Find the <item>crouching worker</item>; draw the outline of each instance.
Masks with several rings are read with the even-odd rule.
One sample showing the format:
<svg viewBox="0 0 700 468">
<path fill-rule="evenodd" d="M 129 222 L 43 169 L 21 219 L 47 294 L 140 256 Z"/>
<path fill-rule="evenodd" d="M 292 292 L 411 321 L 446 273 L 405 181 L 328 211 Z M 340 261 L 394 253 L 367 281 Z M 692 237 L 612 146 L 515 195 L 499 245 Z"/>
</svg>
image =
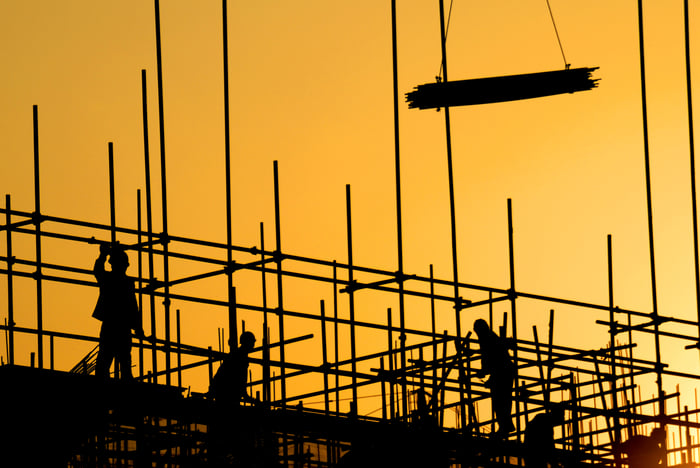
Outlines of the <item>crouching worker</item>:
<svg viewBox="0 0 700 468">
<path fill-rule="evenodd" d="M 103 378 L 108 378 L 111 362 L 115 361 L 115 376 L 119 376 L 124 379 L 132 379 L 131 362 L 132 329 L 138 338 L 145 338 L 141 322 L 141 314 L 136 299 L 134 281 L 125 274 L 129 264 L 129 259 L 122 245 L 116 244 L 101 243 L 99 256 L 95 262 L 93 270 L 99 286 L 99 297 L 92 316 L 102 322 L 99 340 L 99 348 L 96 363 L 96 375 Z M 108 256 L 111 268 L 110 272 L 105 269 L 105 265 Z"/>
<path fill-rule="evenodd" d="M 653 468 L 665 465 L 664 461 L 667 455 L 666 448 L 666 434 L 664 429 L 660 428 L 654 428 L 649 436 L 638 434 L 633 436 L 626 441 L 614 447 L 615 451 L 626 453 L 628 468 Z"/>
<path fill-rule="evenodd" d="M 257 413 L 244 412 L 240 406 L 241 401 L 252 403 L 259 403 L 257 399 L 250 396 L 247 390 L 249 359 L 249 354 L 254 348 L 256 340 L 254 334 L 247 331 L 240 334 L 240 347 L 232 348 L 230 352 L 223 360 L 212 380 L 209 389 L 209 396 L 214 399 L 214 405 L 208 429 L 209 439 L 210 461 L 216 466 L 226 465 L 245 466 L 264 466 L 254 464 L 260 457 L 259 450 L 255 447 L 259 444 L 256 420 Z"/>
<path fill-rule="evenodd" d="M 555 404 L 550 411 L 537 414 L 533 419 L 529 421 L 525 430 L 524 440 L 525 456 L 525 466 L 528 468 L 540 468 L 555 467 L 559 466 L 555 450 L 554 435 L 554 428 L 559 425 L 565 423 L 565 416 L 564 407 L 560 404 Z"/>
<path fill-rule="evenodd" d="M 256 340 L 252 332 L 244 331 L 240 337 L 240 347 L 231 350 L 218 369 L 210 385 L 209 394 L 213 397 L 216 402 L 226 406 L 235 407 L 239 405 L 241 400 L 252 403 L 258 403 L 258 400 L 248 395 L 247 388 L 247 384 L 249 361 L 249 354 L 254 348 Z"/>
</svg>

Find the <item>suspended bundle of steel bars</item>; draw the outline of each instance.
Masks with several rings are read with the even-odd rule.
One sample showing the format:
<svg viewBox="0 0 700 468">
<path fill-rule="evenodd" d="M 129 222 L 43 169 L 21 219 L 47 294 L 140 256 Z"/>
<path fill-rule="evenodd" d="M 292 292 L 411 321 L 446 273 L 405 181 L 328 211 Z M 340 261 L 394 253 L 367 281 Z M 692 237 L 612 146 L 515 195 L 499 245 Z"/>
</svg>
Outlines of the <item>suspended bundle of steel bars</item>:
<svg viewBox="0 0 700 468">
<path fill-rule="evenodd" d="M 430 83 L 417 86 L 415 90 L 406 94 L 406 100 L 409 104 L 409 108 L 429 109 L 513 101 L 590 90 L 596 87 L 599 80 L 593 78 L 591 73 L 599 67 L 568 69 L 544 72 L 453 81 Z"/>
</svg>

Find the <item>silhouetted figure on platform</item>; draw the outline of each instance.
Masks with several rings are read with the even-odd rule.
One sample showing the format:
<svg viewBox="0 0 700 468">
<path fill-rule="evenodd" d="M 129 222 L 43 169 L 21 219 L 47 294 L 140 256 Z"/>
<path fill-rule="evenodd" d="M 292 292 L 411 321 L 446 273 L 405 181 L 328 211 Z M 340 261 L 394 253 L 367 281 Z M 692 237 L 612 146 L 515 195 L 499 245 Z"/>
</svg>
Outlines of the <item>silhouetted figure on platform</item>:
<svg viewBox="0 0 700 468">
<path fill-rule="evenodd" d="M 654 428 L 649 436 L 639 435 L 634 435 L 626 441 L 619 445 L 619 451 L 627 454 L 627 462 L 630 468 L 655 468 L 661 466 L 666 453 L 666 447 L 665 445 L 666 435 L 664 430 L 660 428 Z"/>
<path fill-rule="evenodd" d="M 525 463 L 528 468 L 546 468 L 548 464 L 552 467 L 558 466 L 554 442 L 554 427 L 564 422 L 564 408 L 559 405 L 555 405 L 551 411 L 537 414 L 533 419 L 529 421 L 525 430 L 524 440 L 525 454 Z"/>
<path fill-rule="evenodd" d="M 411 413 L 411 423 L 414 428 L 423 429 L 431 429 L 437 426 L 437 420 L 431 415 L 426 392 L 421 388 L 415 392 L 415 408 Z"/>
<path fill-rule="evenodd" d="M 215 466 L 257 466 L 255 460 L 261 455 L 256 452 L 255 445 L 256 423 L 254 413 L 241 411 L 240 402 L 244 401 L 256 404 L 260 402 L 248 394 L 247 388 L 249 361 L 249 354 L 254 348 L 256 340 L 253 333 L 247 331 L 240 334 L 240 346 L 232 350 L 224 359 L 213 378 L 209 390 L 209 394 L 215 401 L 214 412 L 209 426 L 210 440 L 210 457 Z"/>
<path fill-rule="evenodd" d="M 478 336 L 481 358 L 481 370 L 476 372 L 478 379 L 489 375 L 486 385 L 491 391 L 492 406 L 498 423 L 497 435 L 504 438 L 514 429 L 511 418 L 512 396 L 512 390 L 516 372 L 510 357 L 507 346 L 504 340 L 494 333 L 483 319 L 479 319 L 474 322 L 474 330 Z"/>
<path fill-rule="evenodd" d="M 238 406 L 241 400 L 252 403 L 258 403 L 258 400 L 248 395 L 247 388 L 247 384 L 249 361 L 249 353 L 253 350 L 256 340 L 253 333 L 246 331 L 240 335 L 240 346 L 232 350 L 223 361 L 213 378 L 209 391 L 211 396 L 219 403 L 234 406 Z"/>
<path fill-rule="evenodd" d="M 92 316 L 102 322 L 98 354 L 96 362 L 96 375 L 105 378 L 109 377 L 109 369 L 113 360 L 115 364 L 115 375 L 127 379 L 132 378 L 131 367 L 131 347 L 132 329 L 140 339 L 144 337 L 141 321 L 141 315 L 136 299 L 134 281 L 125 274 L 129 264 L 128 257 L 123 247 L 118 244 L 112 244 L 102 243 L 100 247 L 100 253 L 94 265 L 93 271 L 99 286 L 99 297 Z M 108 256 L 112 271 L 105 270 L 105 263 Z"/>
</svg>

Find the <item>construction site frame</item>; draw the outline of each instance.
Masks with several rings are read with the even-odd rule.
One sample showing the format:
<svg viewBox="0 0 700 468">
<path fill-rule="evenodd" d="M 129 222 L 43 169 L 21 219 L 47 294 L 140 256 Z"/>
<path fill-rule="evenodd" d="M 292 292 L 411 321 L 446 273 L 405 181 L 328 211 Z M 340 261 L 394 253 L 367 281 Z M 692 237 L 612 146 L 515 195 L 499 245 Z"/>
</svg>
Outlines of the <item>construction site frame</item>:
<svg viewBox="0 0 700 468">
<path fill-rule="evenodd" d="M 43 285 L 49 282 L 97 288 L 91 267 L 43 262 L 46 239 L 73 247 L 120 241 L 136 260 L 138 301 L 142 311 L 149 314 L 151 340 L 135 340 L 138 356 L 135 383 L 169 387 L 183 397 L 172 404 L 188 406 L 189 410 L 140 415 L 138 425 L 115 415 L 107 431 L 88 437 L 70 457 L 67 466 L 89 466 L 99 453 L 115 466 L 138 466 L 139 459 L 168 466 L 199 466 L 188 460 L 207 461 L 207 424 L 190 409 L 210 405 L 207 393 L 186 392 L 188 370 L 206 367 L 210 379 L 226 353 L 222 335 L 218 349 L 193 346 L 181 341 L 179 309 L 173 326 L 172 300 L 181 304 L 198 303 L 228 311 L 228 337 L 237 337 L 244 328 L 244 315 L 262 314 L 261 344 L 250 359 L 255 368 L 248 393 L 258 396 L 268 415 L 275 463 L 290 466 L 336 467 L 363 427 L 390 427 L 399 433 L 416 424 L 420 397 L 428 394 L 430 415 L 451 445 L 446 451 L 451 466 L 495 464 L 521 465 L 523 436 L 528 420 L 556 404 L 566 408 L 566 423 L 555 428 L 556 447 L 568 464 L 625 465 L 617 446 L 624 440 L 658 426 L 667 430 L 667 466 L 695 466 L 700 456 L 699 409 L 681 405 L 680 391 L 666 393 L 663 378 L 685 379 L 694 385 L 700 376 L 672 370 L 662 361 L 658 346 L 660 337 L 682 340 L 692 348 L 698 345 L 698 322 L 659 315 L 655 303 L 652 312 L 620 308 L 613 303 L 612 238 L 607 236 L 609 304 L 597 304 L 534 294 L 516 289 L 512 202 L 507 201 L 509 288 L 499 288 L 462 283 L 457 279 L 454 197 L 451 187 L 454 278 L 427 276 L 403 271 L 398 124 L 396 127 L 398 270 L 391 271 L 353 263 L 351 188 L 346 185 L 347 260 L 343 262 L 296 255 L 282 250 L 278 163 L 273 164 L 276 247 L 264 247 L 264 227 L 261 222 L 260 246 L 248 247 L 234 245 L 231 233 L 230 149 L 226 135 L 227 243 L 178 236 L 168 231 L 158 1 L 155 0 L 160 111 L 162 232 L 153 232 L 146 98 L 146 72 L 142 71 L 146 190 L 144 215 L 141 190 L 136 194 L 138 215 L 131 225 L 116 225 L 113 146 L 108 144 L 110 175 L 110 225 L 54 216 L 41 212 L 38 105 L 33 107 L 34 177 L 34 211 L 13 208 L 11 196 L 6 194 L 0 231 L 6 233 L 0 271 L 7 283 L 7 312 L 5 325 L 7 368 L 21 368 L 15 342 L 18 335 L 34 335 L 37 345 L 26 371 L 68 373 L 90 379 L 99 337 L 44 328 Z M 504 440 L 496 440 L 488 386 L 476 376 L 480 358 L 477 340 L 466 336 L 461 322 L 466 312 L 488 308 L 490 327 L 509 340 L 517 373 L 512 414 L 516 430 Z M 554 308 L 557 304 L 608 314 L 608 319 L 596 321 L 608 330 L 609 342 L 586 350 L 554 343 Z M 548 339 L 540 340 L 535 326 L 532 341 L 517 335 L 517 303 L 522 300 L 538 301 L 550 313 Z M 319 298 L 317 311 L 285 308 L 284 280 L 293 279 L 325 286 L 332 303 Z M 379 293 L 399 302 L 398 312 L 388 309 L 385 318 L 370 322 L 355 319 L 355 297 Z M 37 289 L 35 327 L 17 325 L 31 320 L 15 310 L 16 293 L 14 283 L 19 277 L 34 280 Z M 238 302 L 235 277 L 242 272 L 259 273 L 263 292 L 258 303 Z M 216 277 L 228 278 L 224 298 L 178 293 L 179 287 Z M 78 342 L 91 350 L 70 369 L 54 368 L 58 340 L 72 346 Z M 422 301 L 433 326 L 429 329 L 408 328 L 405 323 L 405 298 Z M 320 352 L 321 364 L 289 360 L 285 348 L 310 339 Z M 357 354 L 357 331 L 370 330 L 385 336 L 381 352 Z M 650 334 L 656 341 L 656 360 L 643 360 L 634 355 L 637 334 Z M 455 312 L 454 330 L 436 330 L 436 306 L 448 304 Z M 381 397 L 381 415 L 363 414 L 360 391 Z M 21 238 L 34 240 L 34 257 L 18 257 L 12 247 Z M 203 273 L 172 280 L 170 267 L 183 263 Z M 652 375 L 659 389 L 654 396 L 643 396 L 638 381 Z M 318 427 L 347 422 L 349 429 L 313 430 L 295 419 L 301 414 Z M 284 323 L 291 319 L 305 322 L 303 335 L 288 337 Z M 496 447 L 488 459 L 478 458 L 479 450 L 463 449 L 476 441 Z M 344 332 L 349 336 L 350 358 L 340 359 L 339 343 Z M 277 303 L 268 305 L 268 279 L 275 280 Z M 510 313 L 494 318 L 494 304 L 508 304 Z M 148 455 L 144 455 L 142 444 L 147 436 L 156 441 Z M 225 127 L 228 131 L 228 83 L 225 77 Z M 681 334 L 660 329 L 668 323 L 684 329 Z M 254 418 L 256 407 L 243 407 L 243 418 Z M 444 110 L 449 155 L 449 107 Z M 448 79 L 443 34 L 443 79 Z M 294 392 L 293 380 L 310 389 Z M 157 324 L 163 324 L 164 336 L 157 336 Z M 211 255 L 191 254 L 205 247 Z M 440 0 L 442 28 L 445 32 L 443 4 Z M 395 4 L 392 0 L 392 22 L 395 31 Z M 226 0 L 222 1 L 225 32 Z M 395 111 L 398 105 L 398 90 L 395 85 Z M 445 415 L 448 410 L 456 415 L 453 421 Z M 341 301 L 347 313 L 339 314 Z"/>
</svg>

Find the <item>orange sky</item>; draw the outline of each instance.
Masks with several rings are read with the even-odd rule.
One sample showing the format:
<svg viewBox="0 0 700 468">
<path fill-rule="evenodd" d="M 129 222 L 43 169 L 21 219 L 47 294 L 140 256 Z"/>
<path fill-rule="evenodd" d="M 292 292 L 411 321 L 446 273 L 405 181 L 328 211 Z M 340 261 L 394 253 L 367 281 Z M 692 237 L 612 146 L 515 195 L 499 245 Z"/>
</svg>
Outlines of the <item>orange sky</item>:
<svg viewBox="0 0 700 468">
<path fill-rule="evenodd" d="M 651 310 L 640 91 L 636 2 L 618 0 L 550 1 L 567 59 L 573 67 L 597 67 L 598 90 L 510 103 L 457 108 L 451 110 L 460 281 L 502 288 L 508 288 L 506 199 L 513 199 L 518 290 L 603 304 L 607 302 L 606 234 L 613 234 L 617 305 L 643 311 Z M 274 247 L 272 160 L 280 161 L 283 250 L 295 254 L 346 262 L 345 183 L 352 186 L 355 263 L 394 271 L 397 267 L 395 206 L 390 1 L 371 0 L 229 2 L 229 28 L 234 244 L 259 246 L 259 222 L 266 223 L 266 247 Z M 33 211 L 31 105 L 39 105 L 42 212 L 108 224 L 107 141 L 115 142 L 118 224 L 135 227 L 135 192 L 144 188 L 140 69 L 147 69 L 156 232 L 161 230 L 154 19 L 152 3 L 134 0 L 117 2 L 7 0 L 0 5 L 0 125 L 2 194 L 10 193 L 14 209 Z M 171 234 L 225 241 L 223 102 L 220 1 L 175 1 L 161 4 L 169 219 Z M 694 289 L 682 1 L 645 1 L 649 123 L 660 314 L 692 319 L 697 317 Z M 450 224 L 443 112 L 409 110 L 402 97 L 416 85 L 434 81 L 440 62 L 438 2 L 413 0 L 398 2 L 398 34 L 404 259 L 406 272 L 427 275 L 431 263 L 438 278 L 451 279 Z M 448 44 L 450 80 L 561 69 L 563 62 L 544 0 L 454 1 Z M 519 334 L 530 339 L 532 324 L 544 326 L 550 307 L 557 310 L 556 338 L 587 349 L 605 346 L 608 330 L 592 323 L 607 316 L 559 306 L 520 302 Z M 97 291 L 51 284 L 46 289 L 45 327 L 96 335 L 99 325 L 90 315 Z M 186 341 L 216 347 L 216 329 L 226 325 L 225 312 L 176 303 L 182 310 Z M 98 250 L 88 245 L 71 248 L 47 243 L 44 260 L 90 268 Z M 319 299 L 331 300 L 330 292 L 289 284 L 284 305 L 294 310 L 317 311 Z M 17 323 L 23 326 L 35 326 L 33 282 L 17 281 Z M 664 359 L 680 370 L 697 371 L 698 355 L 675 343 L 664 344 Z M 387 307 L 397 308 L 395 298 L 361 299 L 358 318 L 384 320 Z M 16 255 L 33 259 L 33 240 L 17 240 Z M 58 362 L 68 368 L 86 351 L 66 349 Z M 239 296 L 253 302 L 258 290 L 241 278 Z M 422 324 L 424 305 L 408 311 L 409 324 Z M 440 316 L 442 329 L 454 326 L 448 305 Z M 212 282 L 205 290 L 224 298 L 223 283 Z M 6 316 L 6 285 L 2 279 L 0 316 Z M 464 313 L 464 329 L 484 311 Z M 33 339 L 17 359 L 26 364 Z M 640 341 L 641 352 L 651 354 L 650 343 Z M 303 324 L 289 335 L 308 333 Z"/>
</svg>

